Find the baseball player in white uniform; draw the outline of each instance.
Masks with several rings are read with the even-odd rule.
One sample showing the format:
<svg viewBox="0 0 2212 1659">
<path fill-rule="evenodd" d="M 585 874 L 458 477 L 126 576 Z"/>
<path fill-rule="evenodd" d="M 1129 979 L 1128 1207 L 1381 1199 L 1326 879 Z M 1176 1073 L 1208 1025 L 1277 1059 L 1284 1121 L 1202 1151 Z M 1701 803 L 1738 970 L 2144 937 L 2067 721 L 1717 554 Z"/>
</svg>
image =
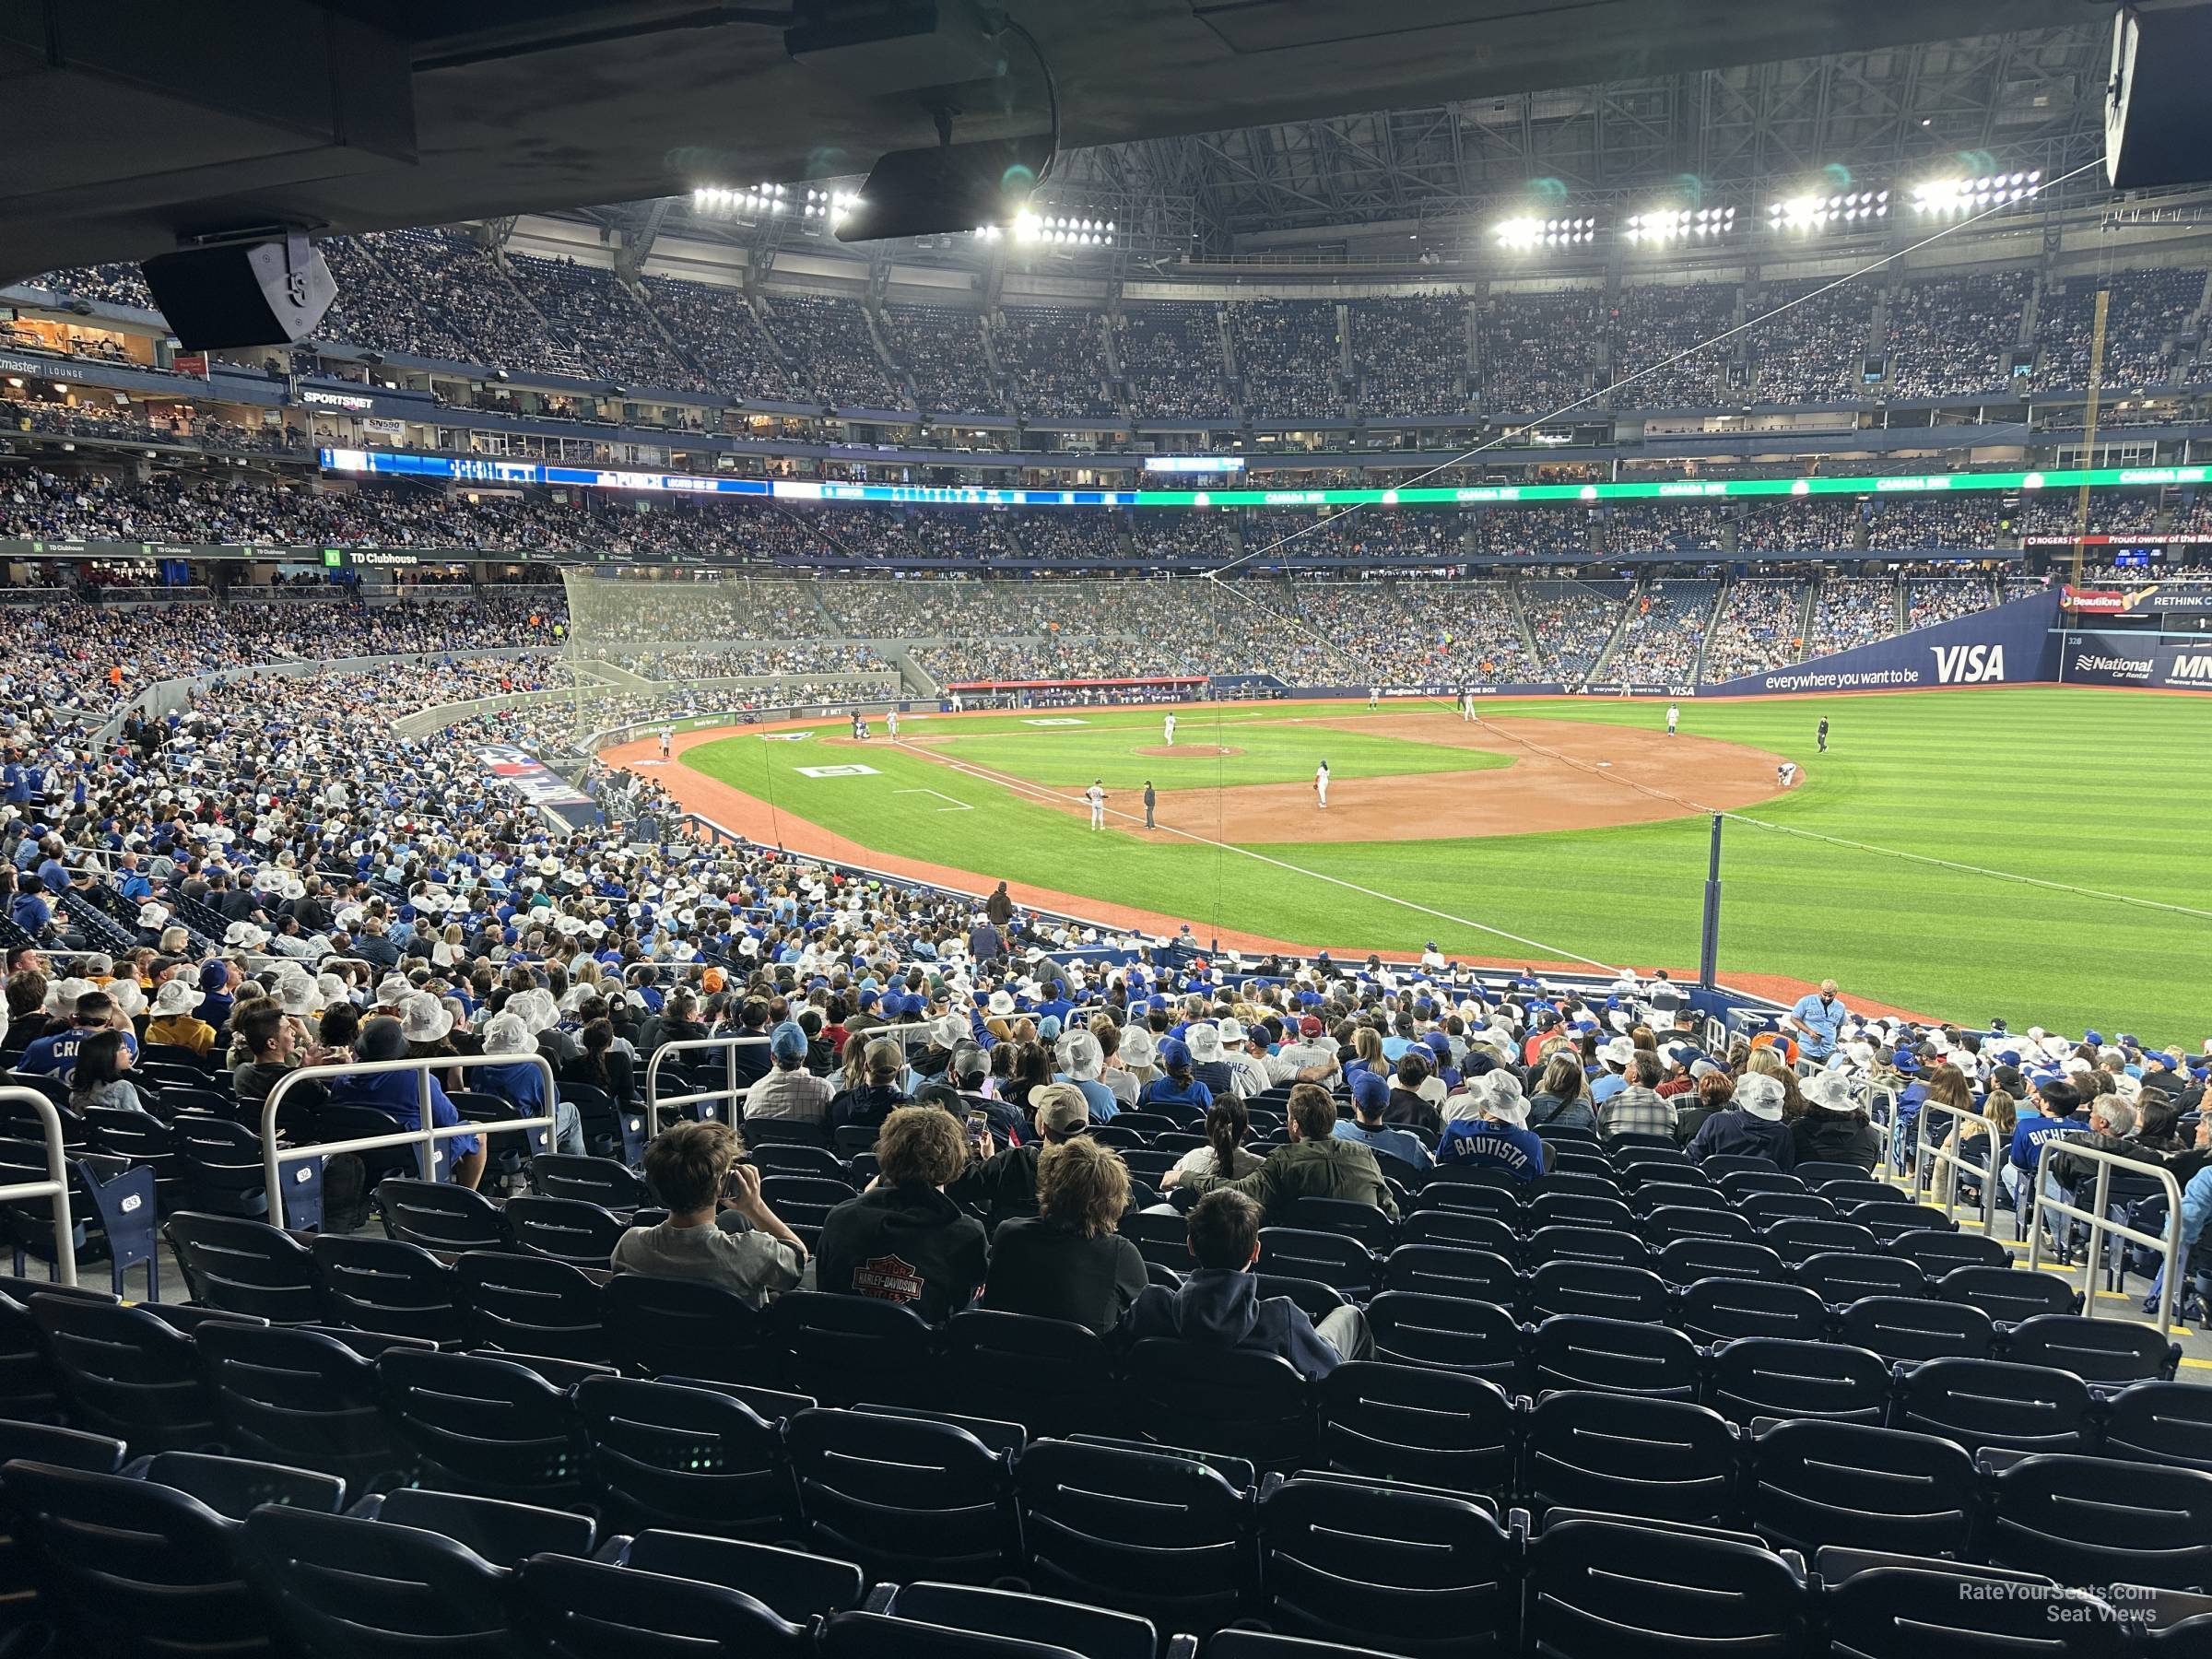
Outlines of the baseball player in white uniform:
<svg viewBox="0 0 2212 1659">
<path fill-rule="evenodd" d="M 1102 781 L 1094 779 L 1094 782 L 1084 794 L 1084 798 L 1088 805 L 1090 828 L 1094 832 L 1103 828 L 1106 794 L 1102 787 Z"/>
<path fill-rule="evenodd" d="M 1378 709 L 1380 700 L 1380 687 L 1370 687 L 1368 700 L 1368 707 L 1371 710 Z"/>
<path fill-rule="evenodd" d="M 895 707 L 887 712 L 886 717 L 888 735 L 891 741 L 896 742 L 900 735 L 899 714 Z"/>
<path fill-rule="evenodd" d="M 1471 689 L 1464 692 L 1461 700 L 1461 713 L 1464 721 L 1471 722 L 1475 720 L 1476 697 Z"/>
<path fill-rule="evenodd" d="M 660 730 L 658 748 L 660 759 L 665 762 L 671 759 L 672 747 L 672 728 L 665 726 Z"/>
<path fill-rule="evenodd" d="M 1170 712 L 1164 716 L 1164 746 L 1171 747 L 1174 744 L 1177 723 L 1176 714 Z"/>
<path fill-rule="evenodd" d="M 1676 735 L 1679 718 L 1679 706 L 1671 702 L 1666 711 L 1665 723 L 1667 735 L 1671 736 Z"/>
<path fill-rule="evenodd" d="M 1330 770 L 1324 759 L 1319 765 L 1313 781 L 1319 806 L 1322 810 L 1326 808 L 1328 789 L 1330 781 Z"/>
<path fill-rule="evenodd" d="M 1784 789 L 1794 786 L 1801 771 L 1795 763 L 1784 761 L 1777 768 L 1777 783 Z"/>
<path fill-rule="evenodd" d="M 957 691 L 951 697 L 951 712 L 956 714 L 962 712 L 964 709 L 964 700 L 961 694 Z"/>
</svg>

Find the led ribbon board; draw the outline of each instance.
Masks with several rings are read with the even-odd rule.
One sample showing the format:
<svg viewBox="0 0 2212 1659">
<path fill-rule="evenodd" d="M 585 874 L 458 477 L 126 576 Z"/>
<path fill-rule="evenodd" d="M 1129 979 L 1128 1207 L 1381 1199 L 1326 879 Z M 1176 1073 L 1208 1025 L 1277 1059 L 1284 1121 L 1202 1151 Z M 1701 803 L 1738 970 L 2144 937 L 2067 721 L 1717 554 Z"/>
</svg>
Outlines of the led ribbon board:
<svg viewBox="0 0 2212 1659">
<path fill-rule="evenodd" d="M 818 481 L 747 479 L 325 447 L 319 452 L 324 470 L 344 474 L 433 477 L 465 483 L 536 485 L 828 502 L 932 506 L 1106 507 L 1205 509 L 1219 507 L 1476 506 L 1634 500 L 2029 492 L 2077 487 L 2117 488 L 2200 484 L 2212 478 L 2212 465 L 2055 469 L 2033 471 L 1853 477 L 1515 485 L 1391 488 L 1156 490 L 939 488 Z"/>
</svg>

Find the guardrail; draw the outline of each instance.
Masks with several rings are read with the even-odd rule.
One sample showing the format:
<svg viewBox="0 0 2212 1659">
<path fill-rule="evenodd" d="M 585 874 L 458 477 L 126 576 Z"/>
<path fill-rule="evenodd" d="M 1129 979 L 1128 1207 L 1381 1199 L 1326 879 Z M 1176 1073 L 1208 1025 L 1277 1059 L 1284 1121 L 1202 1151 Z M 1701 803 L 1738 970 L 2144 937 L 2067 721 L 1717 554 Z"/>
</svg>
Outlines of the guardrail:
<svg viewBox="0 0 2212 1659">
<path fill-rule="evenodd" d="M 2089 1147 L 2053 1136 L 2040 1142 L 2034 1176 L 2035 1196 L 2028 1268 L 2041 1270 L 2045 1215 L 2087 1222 L 2091 1237 L 2084 1253 L 2083 1315 L 2096 1317 L 2096 1279 L 2102 1262 L 2104 1238 L 2116 1237 L 2161 1252 L 2163 1257 L 2156 1324 L 2162 1336 L 2171 1332 L 2178 1279 L 2185 1265 L 2188 1241 L 2182 1238 L 2182 1192 L 2173 1175 L 2162 1166 L 2143 1163 L 2100 1148 Z M 2151 1235 L 2108 1218 L 2112 1178 L 2114 1168 L 2135 1175 L 2154 1177 L 2168 1196 L 2167 1226 L 2163 1237 Z M 2059 1154 L 2099 1165 L 2093 1213 L 2048 1194 L 2049 1168 L 2053 1158 Z"/>
<path fill-rule="evenodd" d="M 56 1283 L 74 1288 L 77 1283 L 74 1241 L 74 1227 L 69 1200 L 67 1159 L 61 1120 L 53 1103 L 41 1091 L 22 1086 L 0 1086 L 0 1104 L 29 1104 L 34 1107 L 41 1122 L 49 1171 L 44 1181 L 14 1182 L 0 1186 L 0 1204 L 43 1198 L 50 1201 L 54 1248 L 53 1269 Z"/>
<path fill-rule="evenodd" d="M 545 1076 L 548 1102 L 558 1099 L 558 1078 L 549 1060 L 535 1052 L 518 1055 L 440 1055 L 381 1062 L 355 1062 L 298 1068 L 278 1081 L 265 1101 L 260 1132 L 269 1219 L 279 1224 L 285 1213 L 280 1173 L 284 1165 L 342 1153 L 378 1150 L 412 1145 L 418 1147 L 421 1179 L 436 1180 L 436 1142 L 467 1135 L 556 1129 L 555 1115 L 507 1120 L 492 1124 L 466 1121 L 449 1126 L 435 1126 L 431 1112 L 432 1074 L 439 1071 L 524 1064 L 535 1065 Z M 301 1083 L 394 1073 L 416 1073 L 420 1078 L 418 1090 L 418 1127 L 395 1127 L 392 1134 L 296 1146 L 279 1146 L 275 1125 L 279 1103 Z"/>
<path fill-rule="evenodd" d="M 1940 1165 L 1943 1171 L 1943 1193 L 1940 1202 L 1947 1217 L 1954 1216 L 1957 1205 L 1957 1189 L 1961 1171 L 1979 1180 L 1982 1187 L 1982 1223 L 1986 1233 L 1994 1227 L 1997 1186 L 2008 1143 L 1992 1118 L 1970 1109 L 1950 1107 L 1930 1100 L 1922 1100 L 1916 1123 L 1915 1159 L 1912 1188 L 1914 1203 L 1933 1194 L 1932 1165 Z M 1979 1124 L 1985 1134 L 1989 1163 L 1980 1170 L 1966 1161 L 1959 1152 L 1969 1124 Z M 1957 1120 L 1947 1142 L 1938 1143 L 1927 1138 L 1931 1119 L 1938 1115 Z"/>
<path fill-rule="evenodd" d="M 670 1041 L 656 1049 L 648 1061 L 645 1074 L 646 1131 L 648 1141 L 660 1134 L 660 1112 L 663 1107 L 705 1106 L 717 1101 L 724 1104 L 724 1120 L 736 1124 L 742 1116 L 740 1099 L 750 1084 L 738 1085 L 735 1070 L 735 1052 L 740 1046 L 765 1045 L 771 1041 L 767 1033 L 725 1035 Z M 659 1093 L 660 1072 L 665 1059 L 674 1053 L 720 1051 L 724 1054 L 725 1087 L 664 1097 Z M 933 1022 L 907 1022 L 867 1029 L 864 1034 L 872 1041 L 878 1037 L 900 1038 L 904 1047 L 903 1033 L 927 1031 Z"/>
</svg>

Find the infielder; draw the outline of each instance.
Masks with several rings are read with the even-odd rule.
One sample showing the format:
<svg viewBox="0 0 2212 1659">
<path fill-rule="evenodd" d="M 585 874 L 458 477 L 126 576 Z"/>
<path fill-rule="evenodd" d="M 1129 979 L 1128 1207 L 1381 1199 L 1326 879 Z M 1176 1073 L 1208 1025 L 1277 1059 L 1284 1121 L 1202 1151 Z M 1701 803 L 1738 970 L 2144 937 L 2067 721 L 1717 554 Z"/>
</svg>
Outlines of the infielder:
<svg viewBox="0 0 2212 1659">
<path fill-rule="evenodd" d="M 1103 829 L 1106 794 L 1102 787 L 1102 780 L 1094 779 L 1094 783 L 1083 794 L 1089 808 L 1089 827 L 1094 832 Z"/>
<path fill-rule="evenodd" d="M 1793 787 L 1799 774 L 1799 768 L 1795 763 L 1785 761 L 1777 766 L 1777 782 L 1779 786 L 1784 788 Z"/>
<path fill-rule="evenodd" d="M 1471 722 L 1475 720 L 1476 697 L 1472 690 L 1464 691 L 1461 700 L 1461 713 L 1464 721 Z"/>
<path fill-rule="evenodd" d="M 1368 707 L 1371 710 L 1379 709 L 1380 698 L 1380 688 L 1371 686 L 1368 700 Z"/>
<path fill-rule="evenodd" d="M 1327 805 L 1327 795 L 1330 780 L 1330 769 L 1324 759 L 1318 766 L 1314 780 L 1314 786 L 1320 809 L 1325 809 Z"/>
<path fill-rule="evenodd" d="M 900 733 L 898 710 L 893 708 L 887 711 L 887 728 L 888 738 L 895 743 L 898 739 Z"/>
<path fill-rule="evenodd" d="M 1171 747 L 1174 744 L 1177 723 L 1175 713 L 1170 712 L 1164 716 L 1164 746 Z"/>
<path fill-rule="evenodd" d="M 670 760 L 672 750 L 672 728 L 664 726 L 659 733 L 659 758 L 664 762 Z"/>
<path fill-rule="evenodd" d="M 1666 733 L 1670 737 L 1676 735 L 1679 718 L 1678 705 L 1670 702 L 1666 712 L 1665 723 Z"/>
</svg>

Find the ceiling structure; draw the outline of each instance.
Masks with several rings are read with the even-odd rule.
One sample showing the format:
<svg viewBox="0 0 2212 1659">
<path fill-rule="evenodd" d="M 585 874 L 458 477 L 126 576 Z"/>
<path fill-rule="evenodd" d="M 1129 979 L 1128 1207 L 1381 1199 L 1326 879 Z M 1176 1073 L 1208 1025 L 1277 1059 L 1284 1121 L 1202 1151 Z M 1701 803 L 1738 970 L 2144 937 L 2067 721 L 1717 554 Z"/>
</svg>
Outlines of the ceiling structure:
<svg viewBox="0 0 2212 1659">
<path fill-rule="evenodd" d="M 134 257 L 287 226 L 321 233 L 458 221 L 684 194 L 700 184 L 850 177 L 892 148 L 930 145 L 948 107 L 961 140 L 1033 135 L 1059 126 L 1070 179 L 1194 203 L 1206 247 L 1255 229 L 1488 195 L 1512 175 L 1630 181 L 1665 166 L 1729 177 L 1857 142 L 1929 113 L 1951 145 L 1978 134 L 1973 111 L 1992 108 L 1992 141 L 2035 146 L 2012 125 L 2017 87 L 2047 79 L 2072 123 L 2091 88 L 2079 74 L 2109 14 L 2080 0 L 2005 0 L 2014 35 L 1973 47 L 1912 48 L 1987 26 L 1986 0 L 997 0 L 1036 43 L 1004 34 L 981 56 L 897 52 L 794 60 L 782 31 L 802 12 L 844 19 L 888 9 L 887 0 L 229 0 L 222 6 L 0 0 L 0 281 L 64 265 Z M 909 87 L 921 62 L 960 78 Z M 976 16 L 971 0 L 941 0 L 947 16 Z"/>
</svg>

